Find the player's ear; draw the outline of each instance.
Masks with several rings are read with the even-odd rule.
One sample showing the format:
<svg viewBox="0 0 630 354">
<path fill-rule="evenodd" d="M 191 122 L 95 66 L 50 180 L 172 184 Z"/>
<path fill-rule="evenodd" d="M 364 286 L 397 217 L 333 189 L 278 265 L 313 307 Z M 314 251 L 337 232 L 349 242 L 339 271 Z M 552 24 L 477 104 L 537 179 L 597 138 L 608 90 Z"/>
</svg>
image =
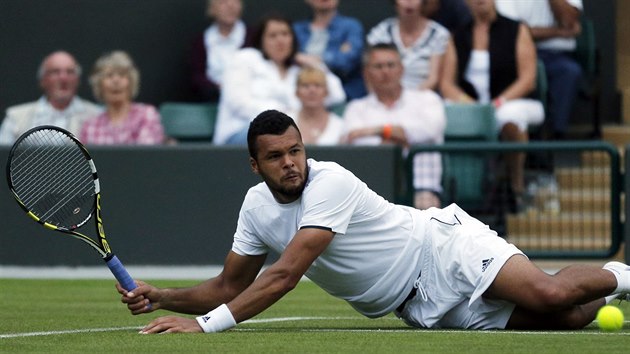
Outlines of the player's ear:
<svg viewBox="0 0 630 354">
<path fill-rule="evenodd" d="M 254 158 L 250 157 L 249 159 L 251 168 L 252 170 L 255 174 L 259 174 L 259 172 L 257 162 Z"/>
</svg>

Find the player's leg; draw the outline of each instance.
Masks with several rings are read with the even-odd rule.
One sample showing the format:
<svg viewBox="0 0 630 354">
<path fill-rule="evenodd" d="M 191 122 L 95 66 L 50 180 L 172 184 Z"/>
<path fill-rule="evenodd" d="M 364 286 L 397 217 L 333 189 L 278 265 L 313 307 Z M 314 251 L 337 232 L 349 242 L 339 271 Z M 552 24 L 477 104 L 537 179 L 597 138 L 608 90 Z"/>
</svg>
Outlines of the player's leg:
<svg viewBox="0 0 630 354">
<path fill-rule="evenodd" d="M 604 297 L 612 293 L 617 287 L 617 281 L 612 272 L 594 266 L 575 265 L 567 267 L 553 275 L 547 274 L 533 264 L 524 256 L 517 255 L 512 257 L 506 262 L 488 290 L 484 293 L 484 297 L 507 300 L 517 305 L 508 324 L 508 328 L 580 328 L 591 322 L 594 318 L 598 309 L 605 304 Z"/>
</svg>

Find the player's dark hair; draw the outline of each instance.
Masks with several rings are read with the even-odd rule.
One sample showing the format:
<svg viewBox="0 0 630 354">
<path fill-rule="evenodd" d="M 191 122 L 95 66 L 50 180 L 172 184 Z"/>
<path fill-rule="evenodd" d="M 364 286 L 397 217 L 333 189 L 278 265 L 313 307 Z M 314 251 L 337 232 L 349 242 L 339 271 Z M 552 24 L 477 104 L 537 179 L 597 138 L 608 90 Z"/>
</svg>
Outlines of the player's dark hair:
<svg viewBox="0 0 630 354">
<path fill-rule="evenodd" d="M 289 127 L 292 126 L 299 132 L 299 128 L 293 119 L 284 113 L 276 110 L 267 110 L 262 112 L 250 123 L 247 136 L 248 147 L 250 156 L 256 160 L 258 151 L 257 140 L 258 136 L 267 134 L 276 135 L 280 135 L 286 132 Z"/>
</svg>

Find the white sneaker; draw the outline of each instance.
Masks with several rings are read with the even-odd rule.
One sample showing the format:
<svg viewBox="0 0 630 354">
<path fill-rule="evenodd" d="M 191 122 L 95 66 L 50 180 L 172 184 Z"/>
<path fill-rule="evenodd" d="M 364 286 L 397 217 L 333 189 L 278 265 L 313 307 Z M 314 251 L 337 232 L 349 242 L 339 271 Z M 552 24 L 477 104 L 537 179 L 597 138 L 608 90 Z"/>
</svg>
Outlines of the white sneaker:
<svg viewBox="0 0 630 354">
<path fill-rule="evenodd" d="M 626 284 L 630 284 L 630 266 L 620 262 L 614 261 L 606 263 L 602 268 L 612 272 L 613 272 L 618 280 L 621 279 L 620 283 Z M 607 299 L 612 296 L 611 301 L 615 298 L 622 300 L 630 301 L 630 289 L 625 289 L 627 290 L 615 295 L 610 295 Z"/>
</svg>

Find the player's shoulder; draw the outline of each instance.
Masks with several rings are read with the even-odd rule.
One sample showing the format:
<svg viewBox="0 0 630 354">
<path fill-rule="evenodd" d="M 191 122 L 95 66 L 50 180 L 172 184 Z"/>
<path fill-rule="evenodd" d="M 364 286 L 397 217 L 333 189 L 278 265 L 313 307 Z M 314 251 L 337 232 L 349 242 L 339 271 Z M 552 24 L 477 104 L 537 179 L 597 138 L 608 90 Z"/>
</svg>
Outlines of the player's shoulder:
<svg viewBox="0 0 630 354">
<path fill-rule="evenodd" d="M 307 163 L 311 174 L 340 173 L 344 174 L 345 173 L 349 173 L 349 171 L 337 163 L 330 161 L 321 161 L 310 158 L 307 161 Z"/>
<path fill-rule="evenodd" d="M 330 161 L 319 161 L 312 159 L 308 159 L 309 173 L 308 181 L 309 185 L 326 185 L 339 187 L 344 185 L 356 183 L 357 179 L 355 175 L 351 172 L 337 163 Z"/>
<path fill-rule="evenodd" d="M 264 209 L 277 204 L 275 201 L 271 192 L 267 186 L 264 182 L 261 182 L 251 187 L 250 187 L 245 196 L 241 208 L 241 212 L 248 212 L 254 209 L 264 208 Z"/>
</svg>

